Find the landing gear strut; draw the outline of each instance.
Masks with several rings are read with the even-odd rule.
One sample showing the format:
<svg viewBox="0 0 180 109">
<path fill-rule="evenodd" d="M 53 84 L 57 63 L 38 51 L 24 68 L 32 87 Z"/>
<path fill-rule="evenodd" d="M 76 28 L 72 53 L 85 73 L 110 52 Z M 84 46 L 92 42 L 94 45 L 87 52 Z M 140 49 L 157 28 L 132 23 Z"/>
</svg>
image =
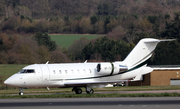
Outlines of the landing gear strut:
<svg viewBox="0 0 180 109">
<path fill-rule="evenodd" d="M 19 92 L 20 90 L 19 95 L 23 95 L 23 88 L 21 86 L 19 89 Z"/>
</svg>

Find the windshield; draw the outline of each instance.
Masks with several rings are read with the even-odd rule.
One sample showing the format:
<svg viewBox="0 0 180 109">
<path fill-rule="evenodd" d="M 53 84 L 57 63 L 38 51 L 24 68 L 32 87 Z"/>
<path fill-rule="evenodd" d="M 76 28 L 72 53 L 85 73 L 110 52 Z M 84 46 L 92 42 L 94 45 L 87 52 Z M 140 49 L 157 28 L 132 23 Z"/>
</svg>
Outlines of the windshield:
<svg viewBox="0 0 180 109">
<path fill-rule="evenodd" d="M 35 70 L 31 69 L 23 69 L 19 72 L 22 73 L 35 73 Z"/>
</svg>

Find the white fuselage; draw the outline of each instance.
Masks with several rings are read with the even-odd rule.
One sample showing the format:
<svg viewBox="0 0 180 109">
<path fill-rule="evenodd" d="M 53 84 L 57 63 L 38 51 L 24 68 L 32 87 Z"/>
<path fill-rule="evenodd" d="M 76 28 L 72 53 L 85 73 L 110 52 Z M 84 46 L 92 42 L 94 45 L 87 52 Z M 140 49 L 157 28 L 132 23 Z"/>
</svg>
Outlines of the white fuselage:
<svg viewBox="0 0 180 109">
<path fill-rule="evenodd" d="M 68 63 L 64 64 L 38 64 L 30 65 L 22 69 L 32 69 L 36 72 L 26 73 L 21 73 L 19 72 L 13 75 L 5 81 L 5 83 L 13 86 L 22 87 L 66 87 L 76 85 L 83 83 L 86 85 L 88 84 L 99 83 L 106 81 L 112 82 L 110 81 L 126 80 L 131 78 L 136 77 L 136 75 L 140 73 L 141 70 L 141 73 L 143 69 L 147 69 L 147 70 L 144 74 L 148 73 L 152 71 L 152 69 L 148 67 L 142 67 L 125 73 L 112 75 L 102 75 L 98 74 L 96 66 L 99 64 L 97 63 L 73 63 L 69 64 Z"/>
</svg>

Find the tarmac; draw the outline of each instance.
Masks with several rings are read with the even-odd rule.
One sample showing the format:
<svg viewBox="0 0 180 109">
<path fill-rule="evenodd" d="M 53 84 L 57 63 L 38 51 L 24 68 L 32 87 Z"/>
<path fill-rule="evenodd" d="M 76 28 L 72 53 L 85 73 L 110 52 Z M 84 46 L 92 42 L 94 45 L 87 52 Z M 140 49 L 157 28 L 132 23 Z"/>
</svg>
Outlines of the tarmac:
<svg viewBox="0 0 180 109">
<path fill-rule="evenodd" d="M 90 109 L 144 109 L 142 108 L 149 109 L 172 109 L 170 108 L 176 109 L 180 109 L 180 97 L 116 97 L 114 98 L 42 98 L 44 99 L 38 98 L 34 98 L 14 99 L 0 99 L 0 108 L 3 109 L 48 109 L 83 109 L 81 108 Z"/>
<path fill-rule="evenodd" d="M 113 93 L 126 94 L 131 94 L 146 93 L 180 93 L 180 90 L 153 90 L 149 91 L 109 91 L 95 92 L 93 93 L 97 93 L 98 95 L 98 93 L 107 94 Z M 63 94 L 76 94 L 73 92 L 71 93 L 36 93 L 28 94 L 24 93 L 24 95 L 48 95 Z M 18 93 L 16 94 L 7 94 L 5 95 L 10 95 L 15 96 L 13 95 L 18 95 Z M 86 94 L 86 92 L 81 93 L 84 94 Z M 0 95 L 2 95 L 1 93 Z"/>
</svg>

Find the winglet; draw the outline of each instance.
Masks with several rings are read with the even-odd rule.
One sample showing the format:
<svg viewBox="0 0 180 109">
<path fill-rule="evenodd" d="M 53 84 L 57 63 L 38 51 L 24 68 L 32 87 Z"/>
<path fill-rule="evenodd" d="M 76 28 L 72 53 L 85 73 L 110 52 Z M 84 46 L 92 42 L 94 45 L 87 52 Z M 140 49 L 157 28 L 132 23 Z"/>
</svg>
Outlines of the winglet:
<svg viewBox="0 0 180 109">
<path fill-rule="evenodd" d="M 48 64 L 50 62 L 48 61 L 45 63 Z"/>
<path fill-rule="evenodd" d="M 87 63 L 87 59 L 86 61 L 83 63 Z"/>
</svg>

